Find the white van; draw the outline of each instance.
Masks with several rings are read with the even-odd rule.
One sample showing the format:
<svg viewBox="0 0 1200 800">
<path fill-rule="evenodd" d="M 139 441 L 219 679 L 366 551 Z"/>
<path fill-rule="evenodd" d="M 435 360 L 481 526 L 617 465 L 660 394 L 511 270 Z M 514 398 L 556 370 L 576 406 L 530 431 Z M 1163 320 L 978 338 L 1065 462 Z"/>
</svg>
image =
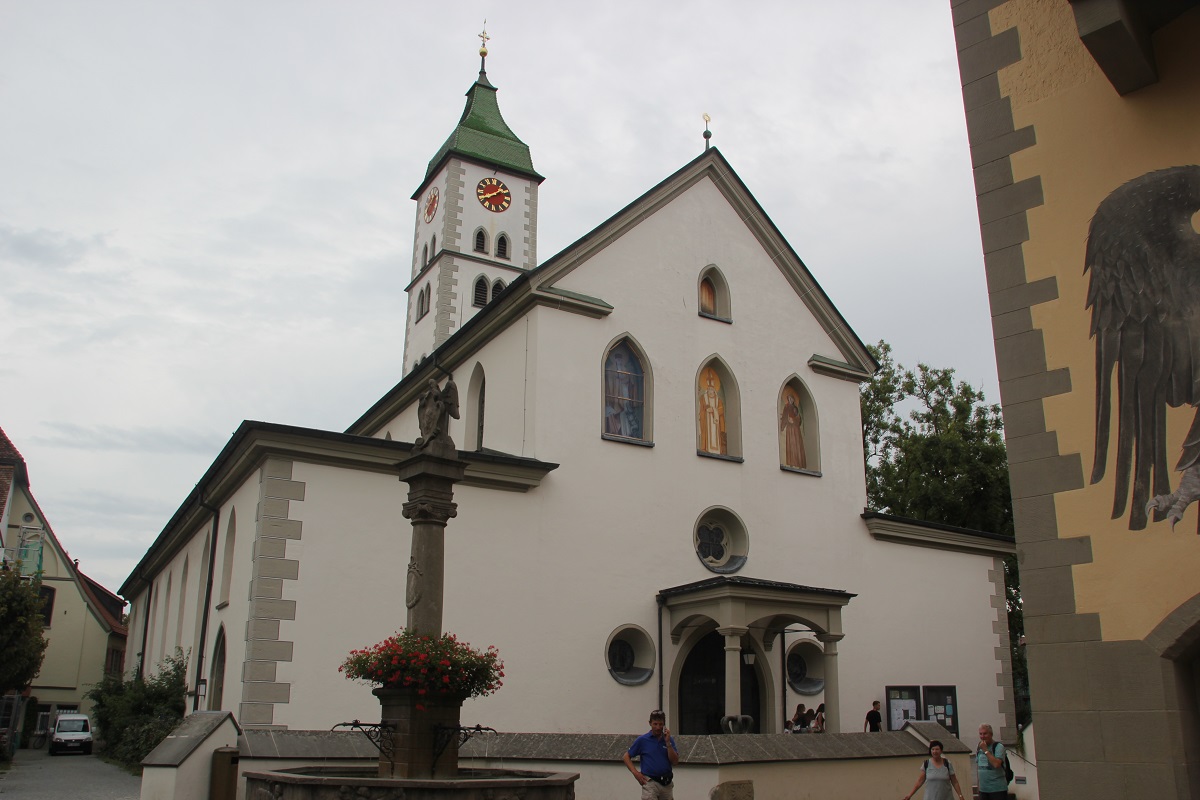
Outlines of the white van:
<svg viewBox="0 0 1200 800">
<path fill-rule="evenodd" d="M 48 747 L 49 755 L 53 756 L 64 752 L 81 752 L 86 755 L 91 754 L 93 743 L 92 728 L 89 717 L 85 714 L 71 713 L 65 713 L 58 716 L 55 722 Z"/>
</svg>

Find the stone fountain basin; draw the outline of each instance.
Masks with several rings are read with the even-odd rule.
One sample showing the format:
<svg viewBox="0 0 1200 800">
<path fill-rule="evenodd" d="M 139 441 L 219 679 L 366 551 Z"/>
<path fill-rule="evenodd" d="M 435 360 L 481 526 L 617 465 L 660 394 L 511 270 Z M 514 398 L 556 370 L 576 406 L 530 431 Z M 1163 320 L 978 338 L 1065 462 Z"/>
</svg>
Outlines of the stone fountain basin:
<svg viewBox="0 0 1200 800">
<path fill-rule="evenodd" d="M 375 767 L 342 767 L 310 767 L 273 771 L 247 771 L 243 775 L 246 781 L 246 800 L 504 800 L 508 798 L 527 800 L 574 800 L 574 784 L 579 777 L 578 773 L 555 773 L 493 769 L 460 769 L 456 779 L 421 779 L 379 778 Z"/>
</svg>

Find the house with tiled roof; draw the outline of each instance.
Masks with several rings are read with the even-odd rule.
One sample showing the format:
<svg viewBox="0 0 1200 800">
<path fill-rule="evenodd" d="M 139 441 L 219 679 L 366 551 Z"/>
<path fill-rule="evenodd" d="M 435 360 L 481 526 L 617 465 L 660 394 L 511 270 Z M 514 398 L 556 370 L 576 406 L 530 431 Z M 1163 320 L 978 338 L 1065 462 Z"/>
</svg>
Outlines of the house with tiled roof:
<svg viewBox="0 0 1200 800">
<path fill-rule="evenodd" d="M 123 619 L 125 601 L 83 573 L 54 532 L 32 492 L 26 462 L 8 436 L 0 428 L 0 533 L 4 564 L 29 576 L 40 575 L 44 609 L 44 635 L 48 643 L 40 672 L 23 695 L 4 698 L 0 726 L 18 732 L 21 726 L 24 705 L 31 704 L 50 718 L 58 712 L 88 711 L 90 704 L 83 695 L 106 675 L 123 673 L 127 628 Z M 28 740 L 36 731 L 24 731 Z"/>
</svg>

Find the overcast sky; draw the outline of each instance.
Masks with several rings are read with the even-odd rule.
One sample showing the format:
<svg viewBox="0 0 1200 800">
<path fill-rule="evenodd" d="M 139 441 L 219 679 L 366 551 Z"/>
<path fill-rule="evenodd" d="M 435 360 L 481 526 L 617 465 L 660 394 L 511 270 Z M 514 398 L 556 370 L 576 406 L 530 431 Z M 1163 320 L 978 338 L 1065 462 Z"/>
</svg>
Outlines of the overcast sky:
<svg viewBox="0 0 1200 800">
<path fill-rule="evenodd" d="M 415 204 L 410 198 L 432 156 L 453 128 L 478 69 L 478 34 L 487 18 L 489 73 L 508 124 L 531 148 L 535 166 L 546 178 L 539 199 L 539 255 L 547 259 L 700 153 L 705 112 L 718 146 L 864 342 L 888 339 L 902 362 L 951 366 L 998 402 L 984 275 L 948 0 L 693 2 L 381 2 L 40 0 L 0 3 L 0 425 L 26 458 L 35 495 L 63 544 L 89 574 L 115 591 L 243 418 L 342 431 L 399 379 Z"/>
</svg>

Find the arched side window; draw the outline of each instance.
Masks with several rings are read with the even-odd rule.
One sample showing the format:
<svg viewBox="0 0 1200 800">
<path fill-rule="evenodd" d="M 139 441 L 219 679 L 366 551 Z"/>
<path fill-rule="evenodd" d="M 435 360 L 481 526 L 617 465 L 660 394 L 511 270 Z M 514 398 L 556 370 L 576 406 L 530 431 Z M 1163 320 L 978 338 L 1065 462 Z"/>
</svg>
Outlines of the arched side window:
<svg viewBox="0 0 1200 800">
<path fill-rule="evenodd" d="M 429 251 L 428 245 L 423 246 L 422 257 L 421 263 L 422 267 L 428 265 Z"/>
<path fill-rule="evenodd" d="M 224 626 L 221 626 L 215 638 L 208 685 L 208 711 L 222 710 L 224 681 L 226 668 L 226 639 Z"/>
<path fill-rule="evenodd" d="M 236 537 L 236 510 L 231 508 L 230 516 L 227 526 L 224 550 L 224 559 L 222 567 L 222 576 L 219 597 L 218 606 L 228 605 L 229 600 L 233 569 Z"/>
<path fill-rule="evenodd" d="M 704 456 L 729 458 L 740 461 L 742 453 L 740 430 L 740 393 L 730 370 L 720 358 L 714 356 L 707 361 L 697 374 L 696 391 L 697 453 Z"/>
<path fill-rule="evenodd" d="M 492 286 L 492 292 L 491 299 L 494 300 L 503 292 L 506 286 L 503 280 L 497 279 Z"/>
<path fill-rule="evenodd" d="M 195 607 L 199 610 L 194 616 L 195 621 L 192 641 L 194 648 L 199 641 L 203 615 L 202 610 L 205 606 L 206 599 L 205 595 L 207 579 L 209 572 L 211 554 L 210 550 L 211 542 L 211 533 L 207 533 L 205 538 L 201 555 L 200 569 L 198 575 L 196 601 Z"/>
<path fill-rule="evenodd" d="M 652 379 L 648 360 L 631 337 L 621 336 L 606 349 L 603 365 L 603 404 L 602 433 L 604 438 L 650 444 L 652 440 Z"/>
<path fill-rule="evenodd" d="M 436 258 L 437 250 L 437 243 L 436 234 L 432 236 L 431 241 L 430 249 L 431 257 Z"/>
<path fill-rule="evenodd" d="M 474 237 L 474 251 L 480 253 L 487 253 L 488 251 L 485 231 L 481 228 L 476 230 Z"/>
<path fill-rule="evenodd" d="M 709 265 L 701 271 L 698 281 L 698 312 L 700 316 L 711 318 L 726 322 L 732 322 L 731 304 L 728 284 L 720 270 L 714 265 Z"/>
<path fill-rule="evenodd" d="M 468 451 L 477 451 L 483 449 L 486 396 L 486 377 L 482 364 L 477 363 L 474 368 L 469 382 L 466 398 L 466 410 L 465 419 L 466 427 L 464 449 Z"/>
<path fill-rule="evenodd" d="M 180 593 L 176 625 L 174 647 L 180 649 L 182 642 L 182 635 L 184 623 L 186 607 L 187 590 L 189 574 L 189 559 L 186 555 L 181 575 Z"/>
<path fill-rule="evenodd" d="M 497 237 L 496 244 L 496 257 L 504 259 L 509 259 L 509 241 L 507 235 L 501 234 Z"/>
<path fill-rule="evenodd" d="M 167 645 L 168 633 L 168 625 L 170 621 L 171 613 L 171 605 L 173 590 L 173 574 L 169 573 L 167 578 L 166 591 L 164 598 L 164 604 L 161 629 L 162 633 L 161 640 L 161 648 L 159 659 L 160 661 L 168 655 Z"/>
<path fill-rule="evenodd" d="M 488 303 L 489 297 L 489 284 L 486 277 L 481 276 L 474 282 L 473 295 L 473 305 L 476 307 L 483 307 Z"/>
<path fill-rule="evenodd" d="M 785 470 L 820 474 L 820 446 L 817 410 L 811 394 L 798 376 L 794 375 L 782 386 L 778 401 L 778 426 L 780 467 Z"/>
</svg>

